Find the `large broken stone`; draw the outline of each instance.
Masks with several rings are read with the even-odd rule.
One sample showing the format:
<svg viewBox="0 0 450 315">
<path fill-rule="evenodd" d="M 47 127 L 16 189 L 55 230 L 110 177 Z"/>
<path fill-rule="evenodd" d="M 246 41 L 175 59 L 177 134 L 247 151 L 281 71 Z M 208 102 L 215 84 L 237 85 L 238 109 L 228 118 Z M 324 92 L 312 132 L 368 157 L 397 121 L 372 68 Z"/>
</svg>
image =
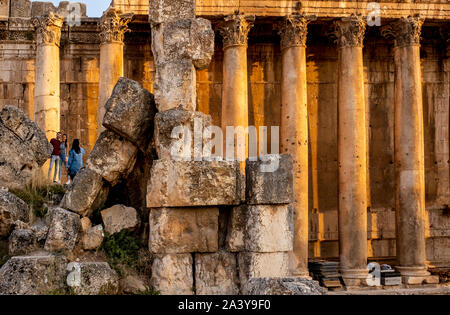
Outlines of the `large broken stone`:
<svg viewBox="0 0 450 315">
<path fill-rule="evenodd" d="M 195 263 L 196 295 L 239 295 L 239 280 L 237 270 L 236 258 L 235 254 L 224 252 L 220 252 L 212 254 L 195 254 Z"/>
<path fill-rule="evenodd" d="M 260 205 L 256 206 L 248 206 L 245 233 L 245 251 L 252 252 L 266 253 L 292 251 L 293 249 L 293 208 L 289 205 L 272 206 L 266 205 L 263 206 Z"/>
<path fill-rule="evenodd" d="M 248 281 L 242 290 L 245 295 L 252 295 L 256 296 L 267 295 L 326 295 L 326 290 L 320 286 L 317 281 L 313 281 L 303 278 L 253 278 Z"/>
<path fill-rule="evenodd" d="M 76 243 L 81 224 L 79 215 L 61 208 L 51 208 L 48 215 L 49 217 L 50 227 L 45 245 L 45 250 L 52 252 L 63 250 L 72 251 Z"/>
<path fill-rule="evenodd" d="M 186 58 L 175 62 L 170 62 L 159 65 L 156 70 L 155 81 L 154 86 L 155 100 L 159 113 L 174 108 L 181 107 L 186 110 L 192 111 L 196 111 L 196 100 L 197 96 L 196 91 L 196 70 L 191 60 Z"/>
<path fill-rule="evenodd" d="M 230 205 L 236 205 L 240 204 L 243 197 L 244 186 L 243 176 L 240 170 L 239 162 L 218 161 L 208 162 L 204 161 L 200 162 L 188 162 L 164 160 L 159 160 L 154 162 L 148 187 L 147 202 L 147 207 L 151 208 L 205 206 Z"/>
<path fill-rule="evenodd" d="M 204 129 L 210 126 L 212 120 L 210 115 L 206 115 L 200 112 L 189 111 L 177 108 L 158 113 L 155 118 L 155 143 L 158 156 L 160 160 L 166 159 L 179 160 L 194 160 L 195 157 L 203 157 L 202 153 L 205 142 L 205 138 L 203 137 Z M 197 146 L 202 145 L 195 150 L 194 145 L 196 143 L 195 139 L 199 139 Z M 178 150 L 174 150 L 174 148 L 178 147 Z M 183 145 L 177 146 L 178 143 Z M 190 146 L 186 145 L 190 142 Z"/>
<path fill-rule="evenodd" d="M 101 133 L 95 145 L 86 162 L 86 167 L 102 176 L 105 181 L 109 182 L 113 187 L 122 178 L 126 178 L 132 170 L 136 161 L 138 149 L 136 146 L 116 133 L 107 130 Z"/>
<path fill-rule="evenodd" d="M 290 155 L 285 154 L 283 155 L 268 155 L 260 157 L 257 161 L 253 161 L 247 160 L 246 165 L 246 200 L 248 204 L 259 205 L 288 204 L 293 202 L 293 161 Z"/>
<path fill-rule="evenodd" d="M 152 267 L 152 274 L 151 283 L 154 290 L 158 291 L 163 295 L 193 295 L 193 260 L 191 254 L 169 254 L 155 257 Z"/>
<path fill-rule="evenodd" d="M 281 278 L 289 276 L 289 256 L 288 252 L 279 252 L 275 253 L 238 253 L 239 274 L 241 285 L 245 285 L 249 278 Z"/>
<path fill-rule="evenodd" d="M 117 294 L 119 286 L 119 279 L 117 274 L 114 270 L 110 268 L 109 264 L 105 262 L 74 262 L 67 265 L 67 270 L 69 273 L 67 277 L 67 285 L 72 288 L 75 294 L 80 295 L 112 295 Z"/>
<path fill-rule="evenodd" d="M 176 63 L 181 60 L 190 60 L 198 70 L 204 69 L 208 67 L 211 61 L 214 51 L 214 33 L 210 21 L 202 18 L 194 19 L 181 19 L 171 22 L 161 24 L 152 28 L 152 38 L 153 40 L 152 47 L 155 58 L 156 65 L 159 66 L 169 63 Z"/>
<path fill-rule="evenodd" d="M 19 256 L 11 258 L 0 270 L 0 295 L 45 295 L 57 291 L 63 291 L 65 284 L 67 260 L 64 256 L 42 255 L 44 256 Z"/>
<path fill-rule="evenodd" d="M 142 87 L 138 82 L 123 77 L 119 79 L 113 91 L 111 97 L 107 102 L 105 106 L 106 112 L 103 121 L 103 126 L 108 129 L 114 131 L 130 141 L 143 150 L 145 150 L 152 135 L 153 131 L 153 122 L 156 111 L 154 96 Z"/>
<path fill-rule="evenodd" d="M 15 256 L 26 255 L 33 251 L 37 249 L 36 237 L 33 231 L 29 229 L 15 229 L 12 233 L 9 238 L 9 256 Z"/>
<path fill-rule="evenodd" d="M 102 219 L 105 227 L 105 231 L 110 235 L 121 232 L 123 230 L 127 230 L 132 231 L 136 229 L 139 225 L 140 221 L 137 211 L 133 208 L 122 205 L 116 205 L 108 209 L 101 211 Z"/>
<path fill-rule="evenodd" d="M 293 208 L 289 205 L 275 205 L 271 206 L 267 205 L 242 205 L 232 209 L 230 219 L 228 223 L 228 229 L 226 243 L 227 249 L 232 252 L 254 252 L 265 253 L 293 251 Z"/>
<path fill-rule="evenodd" d="M 106 202 L 108 188 L 104 184 L 102 176 L 94 171 L 87 168 L 82 168 L 77 174 L 72 185 L 70 186 L 63 199 L 61 205 L 61 207 L 75 212 L 83 216 L 89 216 L 96 207 L 101 205 L 105 200 Z"/>
<path fill-rule="evenodd" d="M 94 250 L 100 247 L 103 241 L 104 237 L 104 230 L 102 225 L 98 225 L 96 226 L 91 228 L 82 235 L 81 242 L 82 248 L 85 250 Z"/>
<path fill-rule="evenodd" d="M 160 208 L 158 209 L 151 209 L 150 216 L 150 229 L 149 248 L 152 253 L 165 254 L 203 252 L 216 252 L 218 249 L 218 226 L 219 208 L 170 208 Z"/>
<path fill-rule="evenodd" d="M 0 113 L 0 144 L 2 148 L 0 151 L 0 187 L 15 188 L 22 188 L 32 183 L 33 176 L 51 155 L 52 148 L 43 131 L 38 127 L 36 123 L 30 120 L 23 111 L 13 106 L 5 106 Z"/>
<path fill-rule="evenodd" d="M 190 18 L 195 18 L 196 0 L 150 0 L 149 5 L 149 21 L 153 24 L 157 24 L 166 22 L 175 21 L 179 19 Z"/>
<path fill-rule="evenodd" d="M 5 237 L 9 236 L 12 230 L 15 221 L 29 222 L 29 208 L 27 204 L 22 200 L 13 194 L 5 190 L 0 190 L 0 237 Z"/>
<path fill-rule="evenodd" d="M 125 294 L 129 294 L 133 295 L 140 294 L 147 292 L 149 290 L 144 281 L 139 278 L 135 276 L 128 276 L 120 280 L 120 284 L 121 292 Z"/>
</svg>

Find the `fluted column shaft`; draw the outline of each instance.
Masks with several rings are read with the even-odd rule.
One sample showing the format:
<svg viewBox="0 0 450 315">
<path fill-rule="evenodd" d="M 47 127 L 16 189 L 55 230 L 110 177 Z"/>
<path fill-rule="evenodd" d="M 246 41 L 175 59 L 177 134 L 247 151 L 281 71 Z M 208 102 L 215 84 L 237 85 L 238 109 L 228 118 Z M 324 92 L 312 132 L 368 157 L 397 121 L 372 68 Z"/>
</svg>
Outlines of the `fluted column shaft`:
<svg viewBox="0 0 450 315">
<path fill-rule="evenodd" d="M 367 200 L 366 177 L 367 168 L 366 161 L 366 127 L 364 85 L 363 62 L 363 55 L 362 51 L 365 28 L 365 21 L 360 17 L 352 16 L 336 22 L 335 27 L 335 33 L 338 45 L 338 137 L 339 189 L 339 242 L 341 271 L 344 279 L 348 285 L 359 285 L 358 280 L 367 278 Z"/>
<path fill-rule="evenodd" d="M 57 15 L 50 13 L 32 20 L 36 30 L 36 72 L 34 98 L 34 118 L 39 127 L 45 132 L 48 139 L 54 138 L 60 130 L 60 48 L 61 28 L 63 23 L 63 19 Z"/>
<path fill-rule="evenodd" d="M 282 97 L 281 118 L 281 153 L 292 155 L 294 162 L 294 245 L 294 249 L 290 256 L 290 267 L 292 275 L 301 276 L 308 276 L 308 238 L 309 234 L 308 209 L 308 126 L 307 95 L 306 60 L 306 42 L 308 18 L 298 15 L 292 15 L 286 17 L 280 25 L 282 60 L 282 68 L 281 93 Z"/>
<path fill-rule="evenodd" d="M 119 78 L 124 75 L 124 62 L 123 53 L 124 45 L 123 41 L 125 32 L 129 30 L 127 26 L 130 20 L 130 16 L 120 16 L 118 11 L 114 9 L 109 9 L 102 18 L 100 24 L 101 30 L 100 37 L 101 41 L 100 50 L 100 65 L 99 90 L 97 116 L 97 121 L 98 135 L 105 129 L 102 124 L 105 113 L 105 104 L 111 96 L 113 89 Z"/>
<path fill-rule="evenodd" d="M 248 34 L 252 26 L 253 17 L 248 17 L 241 15 L 234 15 L 232 16 L 227 16 L 223 25 L 220 29 L 223 40 L 224 57 L 223 64 L 223 83 L 222 106 L 222 127 L 225 135 L 227 126 L 248 128 L 248 90 L 247 67 L 247 56 Z M 248 156 L 248 142 L 247 137 L 244 142 L 235 141 L 235 157 L 243 161 L 241 170 L 245 171 L 245 161 Z M 245 148 L 241 147 L 245 144 Z"/>
<path fill-rule="evenodd" d="M 395 44 L 394 52 L 395 66 L 395 143 L 396 199 L 397 257 L 399 265 L 399 269 L 404 276 L 422 276 L 427 275 L 425 263 L 426 258 L 425 245 L 425 186 L 423 114 L 421 72 L 420 59 L 420 38 L 422 22 L 418 17 L 408 17 L 391 24 L 385 33 L 393 36 Z"/>
</svg>

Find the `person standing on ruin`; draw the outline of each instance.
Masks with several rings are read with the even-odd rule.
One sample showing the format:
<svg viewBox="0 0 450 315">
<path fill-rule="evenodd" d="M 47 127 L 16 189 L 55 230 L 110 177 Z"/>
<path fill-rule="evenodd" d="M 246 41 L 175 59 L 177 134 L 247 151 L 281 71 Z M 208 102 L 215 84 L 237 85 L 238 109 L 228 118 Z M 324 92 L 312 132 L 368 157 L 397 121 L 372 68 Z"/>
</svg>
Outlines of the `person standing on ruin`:
<svg viewBox="0 0 450 315">
<path fill-rule="evenodd" d="M 58 170 L 60 163 L 60 147 L 62 138 L 60 132 L 58 132 L 56 136 L 56 138 L 51 139 L 50 142 L 53 146 L 53 150 L 51 156 L 50 164 L 48 172 L 48 179 L 50 182 L 51 178 L 51 173 L 54 165 L 55 168 L 53 178 L 53 182 L 56 183 L 54 182 L 60 183 L 61 178 L 60 177 L 60 172 L 58 172 Z M 56 180 L 57 176 L 58 174 L 59 176 L 58 180 Z"/>
<path fill-rule="evenodd" d="M 67 165 L 69 172 L 70 179 L 73 180 L 76 175 L 78 172 L 83 166 L 83 155 L 85 154 L 85 150 L 84 149 L 80 147 L 80 143 L 78 138 L 73 141 L 72 147 L 69 153 L 68 165 Z"/>
<path fill-rule="evenodd" d="M 63 165 L 66 172 L 68 175 L 67 163 L 68 159 L 67 154 L 67 134 L 63 134 L 62 136 L 62 140 L 60 146 L 60 153 L 59 178 L 61 179 Z"/>
</svg>

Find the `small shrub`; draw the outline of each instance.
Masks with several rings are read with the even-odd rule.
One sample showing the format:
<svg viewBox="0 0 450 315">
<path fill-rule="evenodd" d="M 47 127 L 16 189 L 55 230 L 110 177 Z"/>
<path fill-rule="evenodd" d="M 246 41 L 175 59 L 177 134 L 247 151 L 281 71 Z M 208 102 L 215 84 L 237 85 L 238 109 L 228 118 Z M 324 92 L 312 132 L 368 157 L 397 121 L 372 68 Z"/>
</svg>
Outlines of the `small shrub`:
<svg viewBox="0 0 450 315">
<path fill-rule="evenodd" d="M 142 245 L 139 239 L 129 231 L 124 230 L 118 233 L 111 235 L 106 235 L 101 248 L 106 254 L 109 260 L 111 266 L 121 275 L 122 273 L 120 266 L 121 264 L 129 266 L 135 268 L 137 264 L 138 260 L 138 252 Z"/>
<path fill-rule="evenodd" d="M 14 189 L 10 191 L 12 193 L 29 205 L 30 209 L 32 210 L 36 217 L 40 217 L 41 218 L 45 216 L 48 210 L 45 204 L 45 200 L 38 188 L 27 187 L 23 189 Z"/>
</svg>

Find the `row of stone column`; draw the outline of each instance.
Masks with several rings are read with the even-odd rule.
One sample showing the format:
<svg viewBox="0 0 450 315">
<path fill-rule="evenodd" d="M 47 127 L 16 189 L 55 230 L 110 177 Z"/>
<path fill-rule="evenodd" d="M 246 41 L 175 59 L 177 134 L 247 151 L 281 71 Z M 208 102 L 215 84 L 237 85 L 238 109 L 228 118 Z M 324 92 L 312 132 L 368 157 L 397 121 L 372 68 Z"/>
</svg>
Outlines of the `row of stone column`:
<svg viewBox="0 0 450 315">
<path fill-rule="evenodd" d="M 341 271 L 348 284 L 357 284 L 367 278 L 367 166 L 366 119 L 363 62 L 363 42 L 366 25 L 364 18 L 353 15 L 335 22 L 334 31 L 338 48 L 338 118 L 339 204 L 339 239 Z M 383 29 L 383 34 L 394 37 L 396 74 L 395 85 L 395 134 L 397 241 L 397 255 L 400 269 L 405 276 L 426 276 L 425 255 L 425 192 L 424 169 L 424 146 L 420 57 L 420 37 L 422 21 L 415 17 L 407 17 L 397 21 Z M 291 263 L 292 274 L 301 276 L 308 275 L 308 127 L 306 61 L 306 44 L 308 17 L 298 15 L 286 17 L 280 26 L 282 58 L 282 72 L 281 91 L 282 97 L 281 120 L 281 152 L 292 154 L 294 161 L 295 211 L 294 215 L 295 237 Z M 223 72 L 222 126 L 248 126 L 247 63 L 247 38 L 253 18 L 237 15 L 226 18 L 221 31 L 223 38 L 224 59 Z"/>
<path fill-rule="evenodd" d="M 43 129 L 49 139 L 55 137 L 56 132 L 60 131 L 60 49 L 61 30 L 63 23 L 63 18 L 51 12 L 50 13 L 33 19 L 33 23 L 36 29 L 36 54 L 35 107 L 34 117 L 39 126 Z M 127 25 L 131 19 L 131 15 L 121 15 L 115 8 L 110 8 L 103 16 L 100 23 L 100 68 L 99 91 L 97 117 L 98 135 L 104 130 L 102 123 L 105 110 L 104 106 L 111 95 L 113 89 L 119 78 L 124 75 L 124 61 L 123 57 L 124 39 L 124 33 L 128 30 Z"/>
</svg>

